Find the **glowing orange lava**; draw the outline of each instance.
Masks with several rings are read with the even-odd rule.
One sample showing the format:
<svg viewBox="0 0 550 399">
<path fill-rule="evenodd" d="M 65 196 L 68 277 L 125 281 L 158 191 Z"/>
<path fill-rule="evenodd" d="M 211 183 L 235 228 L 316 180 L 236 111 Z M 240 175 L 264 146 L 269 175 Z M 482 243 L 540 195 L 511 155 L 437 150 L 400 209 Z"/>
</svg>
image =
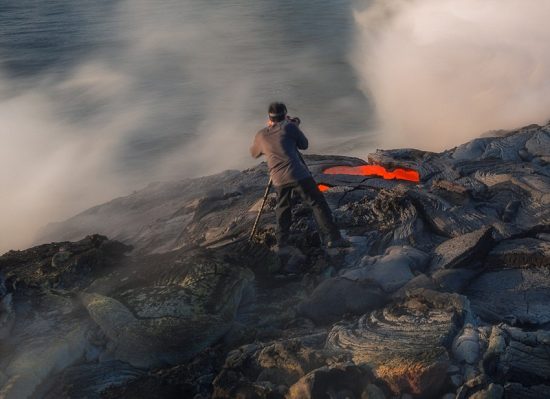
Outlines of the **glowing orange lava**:
<svg viewBox="0 0 550 399">
<path fill-rule="evenodd" d="M 323 171 L 324 174 L 356 175 L 363 176 L 378 176 L 388 180 L 398 179 L 416 182 L 420 182 L 420 177 L 418 172 L 414 170 L 397 168 L 392 171 L 390 171 L 379 165 L 362 165 L 360 166 L 338 166 L 329 168 Z M 328 190 L 327 187 L 324 191 Z"/>
</svg>

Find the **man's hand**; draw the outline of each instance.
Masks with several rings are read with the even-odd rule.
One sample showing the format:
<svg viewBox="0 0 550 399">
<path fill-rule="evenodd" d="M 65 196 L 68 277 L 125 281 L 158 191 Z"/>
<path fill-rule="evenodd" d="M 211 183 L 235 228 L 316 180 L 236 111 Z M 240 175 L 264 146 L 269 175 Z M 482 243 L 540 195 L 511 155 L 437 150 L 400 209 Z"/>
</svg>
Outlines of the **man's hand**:
<svg viewBox="0 0 550 399">
<path fill-rule="evenodd" d="M 293 117 L 287 116 L 287 120 L 288 120 L 293 123 L 299 126 L 301 122 L 300 118 L 296 117 Z"/>
</svg>

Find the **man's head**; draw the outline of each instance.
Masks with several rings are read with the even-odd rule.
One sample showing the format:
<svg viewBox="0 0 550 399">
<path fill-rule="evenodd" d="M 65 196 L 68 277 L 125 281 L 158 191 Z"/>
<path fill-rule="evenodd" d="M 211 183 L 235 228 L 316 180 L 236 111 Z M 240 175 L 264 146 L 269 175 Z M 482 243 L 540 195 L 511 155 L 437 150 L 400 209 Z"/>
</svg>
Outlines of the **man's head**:
<svg viewBox="0 0 550 399">
<path fill-rule="evenodd" d="M 270 121 L 274 122 L 278 122 L 283 121 L 286 117 L 287 113 L 287 109 L 284 103 L 276 102 L 272 102 L 269 106 L 268 112 Z"/>
</svg>

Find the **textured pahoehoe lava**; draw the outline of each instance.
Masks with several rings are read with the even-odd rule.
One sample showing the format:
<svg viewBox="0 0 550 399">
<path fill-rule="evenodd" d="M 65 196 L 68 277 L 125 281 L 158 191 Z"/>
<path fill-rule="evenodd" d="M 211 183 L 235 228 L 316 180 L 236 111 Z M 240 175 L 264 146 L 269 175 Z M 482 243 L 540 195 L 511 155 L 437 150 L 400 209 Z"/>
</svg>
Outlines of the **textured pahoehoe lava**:
<svg viewBox="0 0 550 399">
<path fill-rule="evenodd" d="M 465 302 L 457 295 L 420 290 L 402 303 L 391 304 L 383 309 L 365 315 L 352 324 L 341 323 L 334 326 L 328 336 L 327 347 L 348 350 L 356 364 L 367 364 L 372 367 L 376 375 L 387 382 L 394 394 L 405 391 L 418 395 L 426 394 L 430 391 L 436 393 L 443 382 L 435 377 L 448 367 L 448 359 L 445 347 L 449 345 L 459 328 L 459 321 L 463 317 Z"/>
</svg>

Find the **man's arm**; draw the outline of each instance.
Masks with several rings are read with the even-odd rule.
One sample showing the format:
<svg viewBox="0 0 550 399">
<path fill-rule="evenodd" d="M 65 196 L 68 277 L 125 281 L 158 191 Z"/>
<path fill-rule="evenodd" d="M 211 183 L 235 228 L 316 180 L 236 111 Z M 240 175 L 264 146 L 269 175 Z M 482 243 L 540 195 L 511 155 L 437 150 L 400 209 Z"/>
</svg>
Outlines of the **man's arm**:
<svg viewBox="0 0 550 399">
<path fill-rule="evenodd" d="M 258 132 L 255 137 L 252 145 L 250 148 L 250 153 L 253 158 L 258 158 L 263 154 L 262 152 L 260 138 L 261 133 L 259 132 Z"/>
<path fill-rule="evenodd" d="M 301 130 L 296 124 L 292 124 L 295 135 L 297 148 L 301 150 L 306 150 L 308 147 L 308 140 L 304 134 Z"/>
</svg>

